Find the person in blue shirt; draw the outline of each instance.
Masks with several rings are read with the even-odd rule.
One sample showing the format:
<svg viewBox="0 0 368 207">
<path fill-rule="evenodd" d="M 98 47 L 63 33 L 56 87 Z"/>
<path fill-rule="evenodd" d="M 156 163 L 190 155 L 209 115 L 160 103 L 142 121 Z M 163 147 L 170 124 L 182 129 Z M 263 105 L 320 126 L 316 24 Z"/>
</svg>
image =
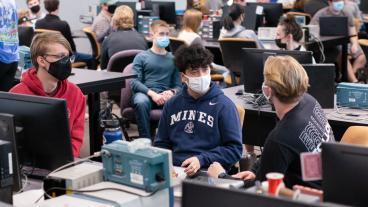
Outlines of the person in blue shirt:
<svg viewBox="0 0 368 207">
<path fill-rule="evenodd" d="M 137 75 L 137 78 L 132 80 L 131 84 L 133 95 L 133 103 L 140 137 L 151 138 L 150 127 L 150 113 L 151 109 L 160 108 L 177 92 L 178 92 L 181 87 L 180 77 L 178 71 L 173 62 L 173 55 L 165 49 L 169 44 L 169 27 L 167 23 L 161 20 L 156 20 L 151 24 L 150 33 L 153 43 L 152 48 L 138 54 L 133 61 L 133 74 Z"/>
<path fill-rule="evenodd" d="M 14 80 L 14 76 L 16 72 L 17 67 L 19 58 L 18 48 L 19 42 L 18 38 L 17 25 L 18 20 L 17 15 L 15 1 L 13 0 L 0 0 L 0 62 L 0 91 L 8 91 L 12 87 Z"/>
<path fill-rule="evenodd" d="M 210 66 L 213 60 L 213 55 L 206 49 L 200 45 L 195 44 L 190 46 L 182 46 L 175 54 L 175 63 L 181 73 L 182 80 L 185 84 L 181 92 L 172 98 L 165 104 L 159 124 L 157 136 L 154 141 L 154 146 L 172 150 L 173 160 L 173 165 L 184 167 L 187 175 L 192 176 L 200 169 L 207 169 L 212 162 L 218 162 L 228 170 L 240 159 L 242 151 L 242 139 L 240 122 L 238 113 L 235 105 L 223 92 L 219 86 L 211 81 L 210 70 Z"/>
</svg>

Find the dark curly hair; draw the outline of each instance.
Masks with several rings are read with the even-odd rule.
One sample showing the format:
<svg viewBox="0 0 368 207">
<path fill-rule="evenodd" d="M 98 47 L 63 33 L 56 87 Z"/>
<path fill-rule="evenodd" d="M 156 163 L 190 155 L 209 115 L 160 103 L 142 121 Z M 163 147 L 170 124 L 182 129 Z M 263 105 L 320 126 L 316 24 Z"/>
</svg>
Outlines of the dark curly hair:
<svg viewBox="0 0 368 207">
<path fill-rule="evenodd" d="M 293 39 L 298 42 L 301 40 L 303 36 L 303 32 L 301 27 L 296 21 L 294 16 L 292 15 L 285 15 L 287 16 L 283 16 L 280 18 L 279 25 L 280 25 L 284 26 L 284 31 L 286 35 L 291 34 L 293 35 Z"/>
<path fill-rule="evenodd" d="M 203 47 L 202 45 L 198 44 L 188 46 L 184 45 L 179 48 L 175 53 L 174 63 L 176 65 L 180 72 L 185 72 L 186 69 L 190 68 L 194 70 L 199 68 L 202 67 L 206 67 L 210 66 L 213 61 L 213 56 L 211 52 Z"/>
</svg>

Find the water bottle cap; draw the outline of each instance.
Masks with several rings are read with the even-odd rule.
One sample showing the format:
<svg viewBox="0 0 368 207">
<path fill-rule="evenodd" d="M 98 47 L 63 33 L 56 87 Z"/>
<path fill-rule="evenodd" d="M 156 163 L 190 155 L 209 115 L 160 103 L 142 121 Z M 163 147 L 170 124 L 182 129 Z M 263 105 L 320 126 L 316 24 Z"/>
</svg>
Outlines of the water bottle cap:
<svg viewBox="0 0 368 207">
<path fill-rule="evenodd" d="M 120 124 L 118 120 L 117 119 L 113 119 L 111 120 L 107 120 L 103 121 L 105 122 L 105 127 L 108 128 L 116 128 L 120 127 Z"/>
</svg>

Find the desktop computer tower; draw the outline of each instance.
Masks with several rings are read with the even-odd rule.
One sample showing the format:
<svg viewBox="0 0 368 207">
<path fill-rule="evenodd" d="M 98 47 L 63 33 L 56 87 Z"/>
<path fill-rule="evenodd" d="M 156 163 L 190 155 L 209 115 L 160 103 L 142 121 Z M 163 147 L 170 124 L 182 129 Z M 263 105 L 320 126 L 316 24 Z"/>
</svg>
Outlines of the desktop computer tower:
<svg viewBox="0 0 368 207">
<path fill-rule="evenodd" d="M 2 140 L 0 140 L 0 201 L 3 202 L 7 203 L 12 204 L 12 198 L 13 172 L 13 165 L 12 146 L 10 142 Z"/>
</svg>

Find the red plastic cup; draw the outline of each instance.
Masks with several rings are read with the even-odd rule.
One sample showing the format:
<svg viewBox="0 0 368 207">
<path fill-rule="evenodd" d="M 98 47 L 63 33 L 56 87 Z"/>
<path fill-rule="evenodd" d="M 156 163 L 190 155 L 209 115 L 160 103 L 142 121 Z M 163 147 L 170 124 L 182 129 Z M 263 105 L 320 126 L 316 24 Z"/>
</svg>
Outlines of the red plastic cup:
<svg viewBox="0 0 368 207">
<path fill-rule="evenodd" d="M 203 20 L 208 20 L 209 16 L 207 15 L 203 15 Z"/>
<path fill-rule="evenodd" d="M 272 195 L 275 195 L 278 187 L 283 181 L 284 175 L 281 173 L 271 172 L 266 174 L 266 177 L 268 181 L 268 193 Z"/>
</svg>

